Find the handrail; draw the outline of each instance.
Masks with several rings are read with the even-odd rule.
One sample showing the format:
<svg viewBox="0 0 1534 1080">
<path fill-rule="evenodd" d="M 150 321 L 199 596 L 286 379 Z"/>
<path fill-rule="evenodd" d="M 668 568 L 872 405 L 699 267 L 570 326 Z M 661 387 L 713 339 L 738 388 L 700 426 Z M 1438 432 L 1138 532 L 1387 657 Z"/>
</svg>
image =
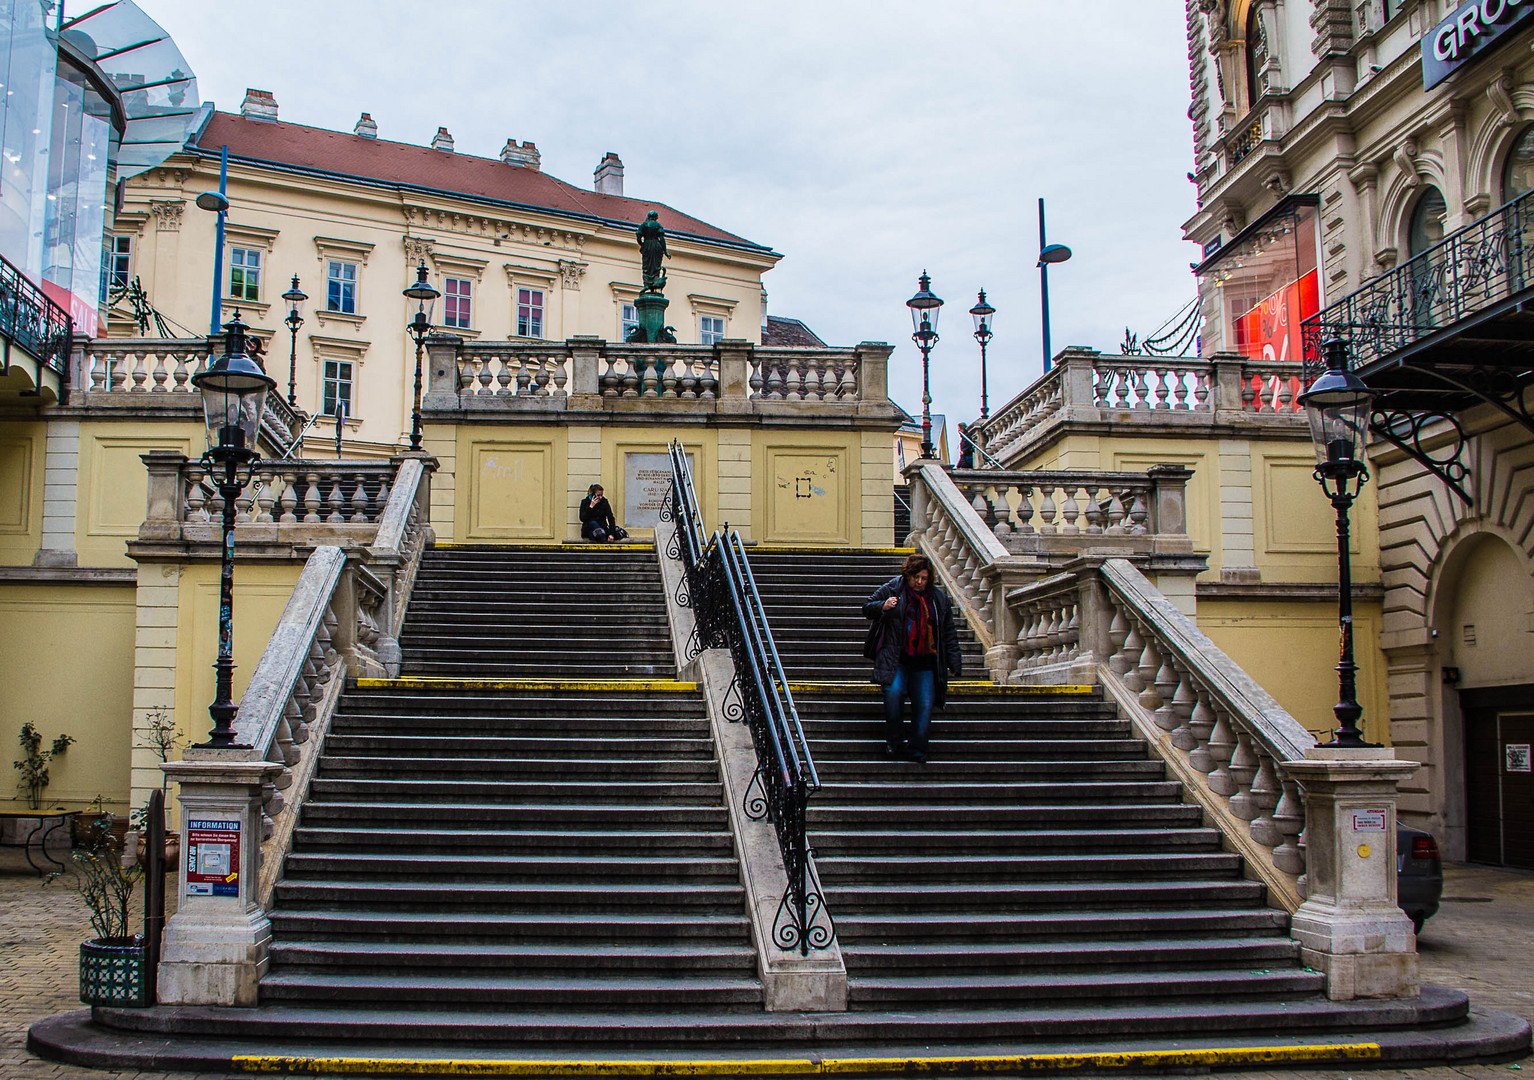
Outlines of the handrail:
<svg viewBox="0 0 1534 1080">
<path fill-rule="evenodd" d="M 961 427 L 958 431 L 961 444 L 968 443 L 972 449 L 980 455 L 996 469 L 1005 469 L 1004 465 L 987 451 L 970 433 L 968 429 Z"/>
<path fill-rule="evenodd" d="M 774 942 L 785 951 L 797 949 L 803 954 L 830 946 L 835 933 L 814 878 L 806 835 L 806 802 L 821 786 L 741 538 L 726 525 L 703 544 L 701 518 L 683 446 L 677 440 L 669 445 L 673 484 L 661 517 L 676 520 L 674 547 L 667 556 L 682 560 L 684 575 L 678 601 L 694 611 L 693 654 L 708 648 L 729 648 L 735 676 L 725 697 L 727 719 L 746 722 L 758 761 L 743 801 L 743 811 L 752 821 L 771 820 L 776 834 L 788 882 L 772 928 Z"/>
<path fill-rule="evenodd" d="M 0 256 L 0 333 L 33 354 L 42 365 L 68 380 L 67 364 L 73 325 L 70 315 L 6 258 Z"/>
</svg>

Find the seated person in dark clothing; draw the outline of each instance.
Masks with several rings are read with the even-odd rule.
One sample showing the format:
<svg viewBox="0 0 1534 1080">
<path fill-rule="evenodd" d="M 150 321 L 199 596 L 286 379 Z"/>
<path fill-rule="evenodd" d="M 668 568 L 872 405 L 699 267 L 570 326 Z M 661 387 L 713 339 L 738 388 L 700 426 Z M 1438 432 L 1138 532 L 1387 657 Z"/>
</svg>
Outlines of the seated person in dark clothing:
<svg viewBox="0 0 1534 1080">
<path fill-rule="evenodd" d="M 627 538 L 627 531 L 617 525 L 610 503 L 605 499 L 602 486 L 598 484 L 591 484 L 587 496 L 580 502 L 579 511 L 582 538 L 596 542 L 616 542 Z"/>
</svg>

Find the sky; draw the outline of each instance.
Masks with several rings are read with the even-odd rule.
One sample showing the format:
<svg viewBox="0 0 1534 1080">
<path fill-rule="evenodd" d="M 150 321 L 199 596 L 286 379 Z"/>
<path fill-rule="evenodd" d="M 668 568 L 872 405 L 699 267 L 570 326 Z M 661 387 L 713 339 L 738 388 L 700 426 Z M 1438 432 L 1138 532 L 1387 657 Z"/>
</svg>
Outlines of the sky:
<svg viewBox="0 0 1534 1080">
<path fill-rule="evenodd" d="M 1042 374 L 1037 199 L 1047 200 L 1048 242 L 1068 244 L 1074 255 L 1049 273 L 1053 350 L 1077 343 L 1116 353 L 1127 326 L 1144 338 L 1194 296 L 1196 248 L 1181 239 L 1181 223 L 1195 212 L 1184 13 L 1179 0 L 742 0 L 601 0 L 517 4 L 487 0 L 272 0 L 253 6 L 203 0 L 137 0 L 174 38 L 197 76 L 201 98 L 236 112 L 248 86 L 273 91 L 283 120 L 346 131 L 367 110 L 383 138 L 425 145 L 441 125 L 451 130 L 457 152 L 496 157 L 508 137 L 536 142 L 545 171 L 584 188 L 605 151 L 617 152 L 625 164 L 625 194 L 666 204 L 771 248 L 785 256 L 764 278 L 771 314 L 800 318 L 831 345 L 879 339 L 897 345 L 890 367 L 890 394 L 915 415 L 920 411 L 921 367 L 906 306 L 924 268 L 945 303 L 931 360 L 933 411 L 959 420 L 980 412 L 980 357 L 968 311 L 982 286 L 997 311 L 987 368 L 992 413 Z"/>
</svg>

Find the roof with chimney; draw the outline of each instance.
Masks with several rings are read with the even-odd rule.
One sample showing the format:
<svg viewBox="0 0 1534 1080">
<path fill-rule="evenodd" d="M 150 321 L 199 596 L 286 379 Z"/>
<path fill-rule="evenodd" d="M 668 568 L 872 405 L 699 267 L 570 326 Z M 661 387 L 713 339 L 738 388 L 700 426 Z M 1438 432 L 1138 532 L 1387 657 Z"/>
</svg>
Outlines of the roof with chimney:
<svg viewBox="0 0 1534 1080">
<path fill-rule="evenodd" d="M 761 345 L 766 346 L 774 346 L 808 348 L 826 348 L 826 343 L 821 339 L 800 320 L 796 319 L 769 315 L 761 330 Z"/>
<path fill-rule="evenodd" d="M 215 156 L 227 144 L 231 160 L 278 166 L 311 173 L 394 186 L 410 190 L 472 198 L 597 222 L 635 226 L 653 209 L 668 232 L 712 242 L 767 253 L 771 249 L 684 214 L 664 204 L 581 189 L 530 166 L 343 132 L 214 111 L 203 128 L 188 144 L 191 149 Z M 440 129 L 436 141 L 440 146 L 447 131 Z"/>
</svg>

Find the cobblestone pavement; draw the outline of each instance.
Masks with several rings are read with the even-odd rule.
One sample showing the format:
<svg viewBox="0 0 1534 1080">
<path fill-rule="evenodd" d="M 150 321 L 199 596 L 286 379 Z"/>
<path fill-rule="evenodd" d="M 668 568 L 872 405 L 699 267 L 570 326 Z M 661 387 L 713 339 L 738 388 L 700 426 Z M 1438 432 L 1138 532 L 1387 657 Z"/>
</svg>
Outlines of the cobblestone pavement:
<svg viewBox="0 0 1534 1080">
<path fill-rule="evenodd" d="M 90 935 L 84 907 L 61 881 L 44 887 L 26 869 L 15 849 L 0 849 L 0 1042 L 0 1080 L 189 1080 L 198 1074 L 92 1070 L 39 1060 L 24 1050 L 27 1026 L 44 1016 L 80 1008 L 77 996 L 77 944 Z M 1534 875 L 1475 867 L 1446 867 L 1445 903 L 1439 915 L 1430 920 L 1419 943 L 1424 981 L 1466 990 L 1475 1004 L 1505 1010 L 1534 1021 Z M 1399 1070 L 1318 1070 L 1220 1074 L 1263 1080 L 1347 1080 L 1357 1074 L 1360 1080 L 1441 1080 L 1505 1078 L 1526 1073 L 1534 1080 L 1533 1057 L 1520 1063 Z"/>
</svg>

